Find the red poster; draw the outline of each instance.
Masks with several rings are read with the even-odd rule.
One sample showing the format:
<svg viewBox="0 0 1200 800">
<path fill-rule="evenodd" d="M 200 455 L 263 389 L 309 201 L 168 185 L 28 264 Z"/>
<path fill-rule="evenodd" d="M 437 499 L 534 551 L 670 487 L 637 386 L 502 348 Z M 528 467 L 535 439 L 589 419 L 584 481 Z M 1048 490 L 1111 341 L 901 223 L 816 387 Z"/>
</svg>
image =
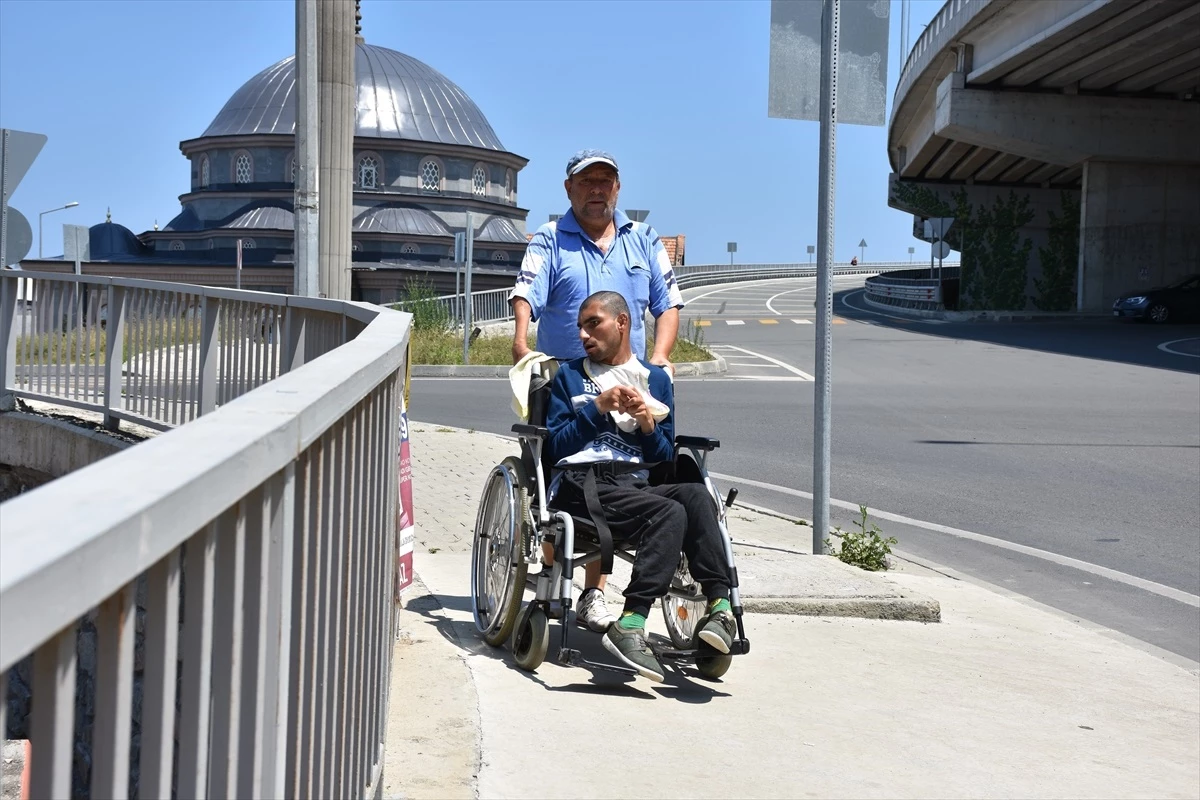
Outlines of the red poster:
<svg viewBox="0 0 1200 800">
<path fill-rule="evenodd" d="M 413 581 L 413 557 L 415 534 L 412 494 L 412 473 L 408 424 L 406 406 L 401 398 L 400 434 L 398 482 L 399 496 L 397 528 L 398 545 L 397 550 L 396 599 L 398 603 L 400 595 Z"/>
</svg>

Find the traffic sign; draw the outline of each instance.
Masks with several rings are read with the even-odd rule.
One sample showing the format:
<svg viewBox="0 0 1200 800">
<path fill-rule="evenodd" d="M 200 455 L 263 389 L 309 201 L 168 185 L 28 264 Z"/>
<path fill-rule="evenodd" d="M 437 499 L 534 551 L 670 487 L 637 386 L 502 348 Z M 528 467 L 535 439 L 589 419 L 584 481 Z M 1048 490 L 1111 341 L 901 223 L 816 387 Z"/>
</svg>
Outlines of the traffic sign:
<svg viewBox="0 0 1200 800">
<path fill-rule="evenodd" d="M 727 242 L 727 252 L 732 253 L 737 253 L 737 242 Z"/>
<path fill-rule="evenodd" d="M 942 259 L 948 256 L 951 250 L 950 246 L 944 241 L 939 241 L 932 243 L 932 249 L 933 257 L 940 259 Z"/>
<path fill-rule="evenodd" d="M 868 246 L 867 242 L 866 242 L 865 238 L 860 241 L 859 246 L 860 248 L 864 248 Z"/>
<path fill-rule="evenodd" d="M 944 218 L 931 218 L 925 221 L 924 225 L 925 239 L 932 242 L 943 239 L 955 220 L 952 216 Z"/>
<path fill-rule="evenodd" d="M 5 223 L 7 227 L 4 242 L 5 253 L 0 253 L 0 265 L 6 266 L 18 263 L 27 256 L 31 248 L 33 240 L 32 231 L 30 224 L 23 214 L 16 209 L 11 207 L 6 210 L 6 218 Z"/>
<path fill-rule="evenodd" d="M 3 185 L 0 191 L 0 202 L 7 203 L 26 174 L 48 139 L 45 135 L 8 129 L 0 129 L 0 170 L 3 174 Z"/>
</svg>

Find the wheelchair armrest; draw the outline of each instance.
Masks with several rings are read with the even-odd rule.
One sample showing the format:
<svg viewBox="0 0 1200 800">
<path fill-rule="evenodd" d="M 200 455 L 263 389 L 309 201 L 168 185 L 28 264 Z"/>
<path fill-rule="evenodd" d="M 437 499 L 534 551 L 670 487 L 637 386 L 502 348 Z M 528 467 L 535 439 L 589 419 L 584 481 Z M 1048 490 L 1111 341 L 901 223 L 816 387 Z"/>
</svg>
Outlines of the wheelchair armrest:
<svg viewBox="0 0 1200 800">
<path fill-rule="evenodd" d="M 511 430 L 517 435 L 540 439 L 544 439 L 548 438 L 549 432 L 546 427 L 527 424 L 518 423 L 513 425 Z"/>
<path fill-rule="evenodd" d="M 720 444 L 719 440 L 706 437 L 680 435 L 675 437 L 675 445 L 677 448 L 684 447 L 689 447 L 708 452 L 719 448 Z"/>
</svg>

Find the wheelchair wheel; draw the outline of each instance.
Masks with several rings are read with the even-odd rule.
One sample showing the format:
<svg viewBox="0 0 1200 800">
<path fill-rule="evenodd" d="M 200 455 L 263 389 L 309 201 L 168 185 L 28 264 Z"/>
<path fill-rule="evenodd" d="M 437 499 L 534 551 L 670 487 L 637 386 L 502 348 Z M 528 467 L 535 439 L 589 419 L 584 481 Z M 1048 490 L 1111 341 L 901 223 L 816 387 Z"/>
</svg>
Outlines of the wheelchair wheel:
<svg viewBox="0 0 1200 800">
<path fill-rule="evenodd" d="M 527 575 L 524 551 L 532 532 L 529 510 L 528 489 L 529 483 L 520 459 L 510 456 L 496 466 L 489 475 L 478 512 L 472 551 L 472 602 L 476 627 L 489 645 L 500 646 L 511 634 L 522 599 Z"/>
<path fill-rule="evenodd" d="M 674 646 L 679 649 L 686 649 L 691 647 L 697 624 L 706 612 L 706 603 L 689 574 L 686 556 L 680 555 L 680 562 L 672 579 L 671 590 L 661 600 L 665 625 Z"/>
<path fill-rule="evenodd" d="M 710 679 L 719 679 L 727 672 L 732 662 L 732 655 L 718 653 L 710 656 L 698 656 L 696 660 L 696 666 L 703 677 Z"/>
<path fill-rule="evenodd" d="M 544 611 L 534 603 L 529 603 L 518 615 L 512 634 L 511 647 L 516 665 L 527 671 L 533 671 L 544 662 L 548 650 L 549 638 L 549 622 Z"/>
</svg>

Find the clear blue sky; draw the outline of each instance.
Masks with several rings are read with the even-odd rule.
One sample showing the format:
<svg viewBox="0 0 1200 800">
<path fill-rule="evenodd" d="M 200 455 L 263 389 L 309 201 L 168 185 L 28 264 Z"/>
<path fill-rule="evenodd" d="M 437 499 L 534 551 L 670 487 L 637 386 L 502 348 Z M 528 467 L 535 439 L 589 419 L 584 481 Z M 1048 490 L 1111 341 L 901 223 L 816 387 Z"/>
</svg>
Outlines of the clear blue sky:
<svg viewBox="0 0 1200 800">
<path fill-rule="evenodd" d="M 664 234 L 687 234 L 688 264 L 725 262 L 727 240 L 739 242 L 739 262 L 807 261 L 805 246 L 816 242 L 818 124 L 767 118 L 769 0 L 673 0 L 665 2 L 363 0 L 363 33 L 368 42 L 402 51 L 431 65 L 462 87 L 483 110 L 506 148 L 531 160 L 519 177 L 519 201 L 529 212 L 530 230 L 567 207 L 561 181 L 566 158 L 579 147 L 603 147 L 618 156 L 623 178 L 621 208 L 650 208 L 649 222 Z M 294 3 L 289 0 L 0 0 L 0 126 L 46 134 L 50 140 L 11 201 L 32 224 L 37 255 L 37 213 L 76 200 L 80 207 L 45 216 L 45 255 L 62 254 L 61 225 L 100 223 L 110 205 L 114 219 L 139 233 L 176 215 L 190 176 L 177 142 L 199 136 L 240 84 L 294 50 Z M 912 217 L 887 208 L 886 129 L 839 125 L 836 257 L 849 260 L 865 237 L 868 260 L 907 260 Z M 942 5 L 939 0 L 913 0 L 911 41 Z M 897 73 L 900 3 L 893 0 L 888 105 Z"/>
</svg>

